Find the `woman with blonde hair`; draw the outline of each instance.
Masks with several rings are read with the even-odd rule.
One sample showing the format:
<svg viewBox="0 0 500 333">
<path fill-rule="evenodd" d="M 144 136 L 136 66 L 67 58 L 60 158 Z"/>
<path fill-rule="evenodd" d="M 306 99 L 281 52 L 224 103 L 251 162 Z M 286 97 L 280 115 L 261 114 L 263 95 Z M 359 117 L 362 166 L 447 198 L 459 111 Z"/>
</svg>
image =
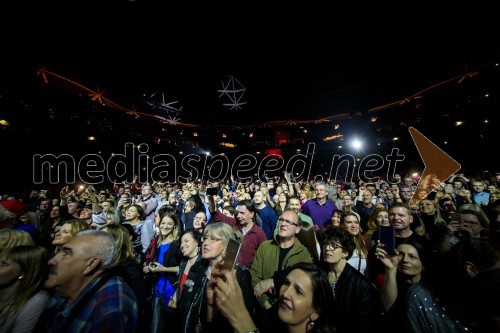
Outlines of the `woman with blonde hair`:
<svg viewBox="0 0 500 333">
<path fill-rule="evenodd" d="M 446 237 L 448 230 L 446 223 L 440 212 L 440 207 L 433 201 L 428 199 L 424 199 L 418 202 L 418 209 L 420 213 L 416 219 L 414 216 L 414 220 L 411 226 L 417 234 L 424 236 L 430 240 L 430 245 L 432 249 L 441 252 L 448 246 L 449 241 Z M 419 220 L 422 222 L 418 225 Z"/>
<path fill-rule="evenodd" d="M 43 284 L 45 280 L 48 267 L 47 263 L 49 258 L 48 250 L 40 246 L 30 245 L 21 245 L 13 247 L 7 249 L 0 254 L 0 259 L 2 263 L 0 266 L 0 277 L 2 282 L 0 284 L 0 332 L 5 333 L 15 332 L 18 333 L 27 333 L 32 332 L 49 298 L 48 294 L 43 288 Z"/>
<path fill-rule="evenodd" d="M 61 249 L 61 247 L 72 239 L 75 238 L 77 233 L 83 230 L 87 230 L 91 227 L 88 224 L 81 220 L 77 219 L 73 219 L 65 222 L 62 226 L 60 230 L 56 233 L 53 242 L 52 240 L 52 245 L 55 245 L 55 249 L 54 251 L 56 255 Z"/>
<path fill-rule="evenodd" d="M 224 260 L 226 253 L 226 248 L 231 239 L 235 239 L 236 235 L 229 225 L 221 222 L 207 224 L 203 232 L 202 245 L 202 255 L 201 265 L 196 267 L 192 267 L 188 275 L 187 279 L 191 280 L 193 288 L 183 292 L 178 296 L 177 303 L 177 311 L 179 315 L 180 322 L 183 328 L 183 332 L 197 332 L 201 329 L 203 332 L 208 331 L 227 332 L 231 331 L 231 327 L 225 318 L 219 314 L 215 302 L 214 289 L 207 289 L 208 281 L 212 278 L 212 273 L 217 270 L 216 264 Z M 242 294 L 243 302 L 250 313 L 253 313 L 255 308 L 255 298 L 251 284 L 251 277 L 250 272 L 243 266 L 238 264 L 235 266 L 236 272 L 236 278 L 243 291 Z"/>
<path fill-rule="evenodd" d="M 148 265 L 143 267 L 143 272 L 154 274 L 153 290 L 153 303 L 151 327 L 151 332 L 162 332 L 167 330 L 169 322 L 173 320 L 173 311 L 168 306 L 170 299 L 175 293 L 175 285 L 177 281 L 178 267 L 182 259 L 182 254 L 180 250 L 179 233 L 179 228 L 180 222 L 176 213 L 171 211 L 167 211 L 160 216 L 159 233 L 158 238 L 149 256 Z"/>
<path fill-rule="evenodd" d="M 0 254 L 5 250 L 11 247 L 22 245 L 35 245 L 35 244 L 31 236 L 27 232 L 19 230 L 11 229 L 0 229 Z"/>
</svg>

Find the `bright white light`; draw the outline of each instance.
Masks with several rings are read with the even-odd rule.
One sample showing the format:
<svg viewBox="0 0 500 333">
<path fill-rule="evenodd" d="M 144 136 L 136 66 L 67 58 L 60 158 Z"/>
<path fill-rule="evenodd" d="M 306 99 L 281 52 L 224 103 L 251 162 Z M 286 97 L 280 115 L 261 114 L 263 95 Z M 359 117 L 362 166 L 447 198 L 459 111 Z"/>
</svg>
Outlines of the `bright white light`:
<svg viewBox="0 0 500 333">
<path fill-rule="evenodd" d="M 363 145 L 361 141 L 357 139 L 354 139 L 351 144 L 353 148 L 357 150 L 361 149 Z"/>
<path fill-rule="evenodd" d="M 207 151 L 206 154 L 208 156 L 210 156 L 210 152 Z"/>
</svg>

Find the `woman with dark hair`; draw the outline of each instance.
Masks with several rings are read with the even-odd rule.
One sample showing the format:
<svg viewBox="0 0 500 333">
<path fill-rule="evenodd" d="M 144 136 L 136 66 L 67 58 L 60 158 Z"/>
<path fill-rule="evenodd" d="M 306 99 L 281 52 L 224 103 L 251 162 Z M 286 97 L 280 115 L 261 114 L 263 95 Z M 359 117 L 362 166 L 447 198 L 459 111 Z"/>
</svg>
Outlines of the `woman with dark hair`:
<svg viewBox="0 0 500 333">
<path fill-rule="evenodd" d="M 335 321 L 337 333 L 348 332 L 372 332 L 376 326 L 379 311 L 377 294 L 375 289 L 365 276 L 350 265 L 347 262 L 356 249 L 356 243 L 349 232 L 340 228 L 335 228 L 326 232 L 322 253 L 323 267 L 328 274 L 328 278 L 335 301 L 332 303 L 333 311 L 336 315 Z"/>
<path fill-rule="evenodd" d="M 412 332 L 494 332 L 498 332 L 500 328 L 499 294 L 500 288 L 500 251 L 499 244 L 492 239 L 480 238 L 470 238 L 461 241 L 440 259 L 433 275 L 426 279 L 425 284 L 419 284 L 414 286 L 409 290 L 406 307 L 406 315 Z"/>
<path fill-rule="evenodd" d="M 144 262 L 145 253 L 153 237 L 154 222 L 146 219 L 146 215 L 144 209 L 140 205 L 134 204 L 127 207 L 125 215 L 125 223 L 133 226 L 136 237 L 132 239 L 133 246 L 135 255 L 143 262 Z"/>
<path fill-rule="evenodd" d="M 404 331 L 406 325 L 404 316 L 406 308 L 405 301 L 409 290 L 413 285 L 421 283 L 429 258 L 427 251 L 421 244 L 411 239 L 404 239 L 397 247 L 395 251 L 395 255 L 390 256 L 381 246 L 377 245 L 376 256 L 385 266 L 385 276 L 379 291 L 380 298 L 383 312 L 385 313 L 383 327 L 387 326 L 391 328 L 390 332 L 399 332 Z"/>
<path fill-rule="evenodd" d="M 317 235 L 316 235 L 320 244 L 322 244 L 326 235 L 327 232 L 334 228 L 339 228 L 340 226 L 343 211 L 336 209 L 333 212 L 331 217 L 329 221 L 327 221 L 321 229 L 317 231 Z"/>
<path fill-rule="evenodd" d="M 340 227 L 346 230 L 350 234 L 354 241 L 357 246 L 348 260 L 348 263 L 359 271 L 364 275 L 367 265 L 367 261 L 368 253 L 362 233 L 360 222 L 360 216 L 355 212 L 350 211 L 348 212 L 343 212 Z"/>
<path fill-rule="evenodd" d="M 303 221 L 299 221 L 301 225 L 301 229 L 297 235 L 297 239 L 308 249 L 312 256 L 314 262 L 317 264 L 320 262 L 321 249 L 316 234 L 315 226 Z"/>
<path fill-rule="evenodd" d="M 194 229 L 188 229 L 181 234 L 180 241 L 180 248 L 183 258 L 179 266 L 178 282 L 177 283 L 174 295 L 170 298 L 168 306 L 173 309 L 177 309 L 177 302 L 179 298 L 183 297 L 183 294 L 187 294 L 192 293 L 194 285 L 194 281 L 188 278 L 191 271 L 198 271 L 202 268 L 200 252 L 201 252 L 201 244 L 202 234 Z M 181 330 L 176 320 L 171 321 L 172 332 L 177 332 Z"/>
<path fill-rule="evenodd" d="M 288 196 L 285 192 L 281 192 L 278 196 L 276 204 L 274 208 L 277 216 L 280 216 L 286 208 L 288 204 Z"/>
<path fill-rule="evenodd" d="M 216 306 L 228 320 L 235 332 L 240 333 L 249 332 L 330 333 L 335 332 L 333 320 L 337 313 L 330 311 L 333 301 L 333 295 L 326 275 L 319 267 L 311 263 L 298 263 L 286 269 L 284 282 L 279 289 L 279 301 L 265 313 L 268 317 L 257 325 L 253 321 L 243 302 L 242 291 L 235 277 L 235 272 L 223 271 L 215 275 L 208 285 L 208 289 L 214 293 Z"/>
</svg>

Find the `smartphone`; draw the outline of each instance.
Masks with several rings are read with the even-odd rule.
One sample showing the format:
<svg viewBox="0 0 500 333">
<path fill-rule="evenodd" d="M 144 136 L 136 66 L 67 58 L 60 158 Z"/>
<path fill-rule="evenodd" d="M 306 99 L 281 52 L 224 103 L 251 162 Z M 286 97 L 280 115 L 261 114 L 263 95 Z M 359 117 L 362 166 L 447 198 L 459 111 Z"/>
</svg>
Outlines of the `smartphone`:
<svg viewBox="0 0 500 333">
<path fill-rule="evenodd" d="M 451 213 L 450 218 L 451 216 L 451 222 L 458 222 L 462 225 L 463 223 L 462 218 L 462 214 L 458 213 Z"/>
<path fill-rule="evenodd" d="M 379 229 L 379 239 L 381 244 L 383 244 L 383 249 L 390 255 L 394 255 L 395 253 L 395 231 L 394 227 L 390 226 L 389 227 L 385 226 L 380 226 Z"/>
<path fill-rule="evenodd" d="M 228 243 L 225 252 L 224 262 L 223 269 L 231 271 L 234 269 L 240 250 L 241 246 L 241 242 L 231 238 Z"/>
<path fill-rule="evenodd" d="M 218 189 L 214 187 L 215 188 L 207 188 L 206 193 L 207 191 L 207 195 L 217 195 L 218 193 Z"/>
</svg>

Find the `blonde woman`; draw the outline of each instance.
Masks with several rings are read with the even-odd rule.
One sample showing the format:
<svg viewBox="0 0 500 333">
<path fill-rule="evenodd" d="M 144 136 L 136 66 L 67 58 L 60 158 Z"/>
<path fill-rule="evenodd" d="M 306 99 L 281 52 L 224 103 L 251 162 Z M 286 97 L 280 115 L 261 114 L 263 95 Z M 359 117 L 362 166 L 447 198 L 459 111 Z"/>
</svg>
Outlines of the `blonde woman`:
<svg viewBox="0 0 500 333">
<path fill-rule="evenodd" d="M 31 236 L 27 232 L 19 230 L 11 229 L 0 229 L 0 254 L 5 250 L 11 247 L 22 245 L 35 245 L 35 244 Z"/>
<path fill-rule="evenodd" d="M 13 247 L 7 249 L 0 254 L 0 276 L 2 283 L 0 283 L 0 332 L 5 333 L 27 333 L 32 332 L 49 298 L 48 292 L 42 290 L 47 271 L 49 255 L 47 250 L 41 246 L 29 245 L 22 245 Z"/>
<path fill-rule="evenodd" d="M 67 221 L 63 224 L 61 228 L 55 235 L 54 239 L 51 244 L 55 246 L 55 255 L 61 250 L 62 246 L 68 242 L 72 239 L 75 238 L 77 233 L 81 231 L 90 229 L 90 226 L 82 220 L 75 219 Z"/>
<path fill-rule="evenodd" d="M 207 224 L 203 232 L 201 257 L 202 255 L 201 267 L 191 268 L 187 278 L 193 282 L 191 290 L 185 290 L 177 297 L 177 309 L 181 323 L 183 328 L 182 332 L 194 332 L 200 330 L 204 331 L 230 332 L 231 328 L 229 324 L 217 310 L 215 303 L 214 289 L 207 289 L 208 282 L 212 276 L 212 272 L 216 269 L 216 264 L 220 262 L 224 259 L 226 252 L 226 247 L 230 240 L 235 238 L 235 233 L 229 225 L 221 222 Z M 254 313 L 255 303 L 255 298 L 251 284 L 251 276 L 249 271 L 238 263 L 236 266 L 236 277 L 242 289 L 242 297 L 247 309 L 250 313 Z"/>
<path fill-rule="evenodd" d="M 143 273 L 151 273 L 155 275 L 153 290 L 153 317 L 151 323 L 151 332 L 163 332 L 168 330 L 168 323 L 173 320 L 172 311 L 168 308 L 168 304 L 175 291 L 175 285 L 177 281 L 178 267 L 182 259 L 182 254 L 180 250 L 179 233 L 179 218 L 173 211 L 166 211 L 160 218 L 159 233 L 157 242 L 150 256 L 151 260 L 148 265 L 143 268 Z"/>
</svg>

